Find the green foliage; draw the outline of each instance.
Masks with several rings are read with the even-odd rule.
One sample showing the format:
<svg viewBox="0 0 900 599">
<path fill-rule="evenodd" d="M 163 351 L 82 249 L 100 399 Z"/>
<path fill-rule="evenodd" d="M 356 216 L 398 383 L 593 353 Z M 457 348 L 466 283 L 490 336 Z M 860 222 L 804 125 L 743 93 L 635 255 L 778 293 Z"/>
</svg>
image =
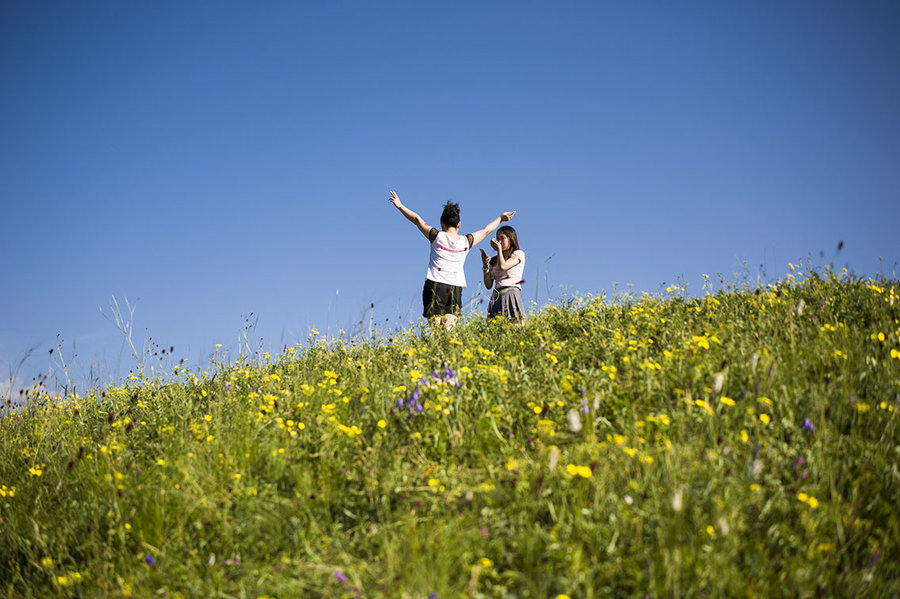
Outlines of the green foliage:
<svg viewBox="0 0 900 599">
<path fill-rule="evenodd" d="M 900 593 L 900 517 L 898 409 L 900 398 L 900 284 L 814 274 L 760 289 L 731 289 L 695 299 L 672 287 L 663 296 L 585 297 L 541 309 L 519 326 L 472 317 L 453 332 L 412 330 L 388 342 L 315 342 L 260 365 L 214 364 L 213 375 L 179 373 L 172 382 L 135 376 L 120 387 L 68 401 L 45 397 L 0 420 L 0 591 L 11 597 L 77 596 L 288 597 L 463 597 L 750 596 L 890 596 Z"/>
</svg>

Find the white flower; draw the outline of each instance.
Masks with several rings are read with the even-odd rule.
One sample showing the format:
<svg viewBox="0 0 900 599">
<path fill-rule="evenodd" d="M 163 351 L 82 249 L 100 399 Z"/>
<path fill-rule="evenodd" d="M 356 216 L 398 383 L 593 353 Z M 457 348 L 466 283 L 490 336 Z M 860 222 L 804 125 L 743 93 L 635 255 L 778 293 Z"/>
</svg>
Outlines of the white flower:
<svg viewBox="0 0 900 599">
<path fill-rule="evenodd" d="M 723 385 L 724 379 L 724 375 L 721 373 L 717 373 L 714 380 L 714 385 L 713 387 L 715 392 L 718 393 L 721 391 Z"/>
<path fill-rule="evenodd" d="M 571 431 L 577 433 L 582 429 L 582 424 L 580 415 L 576 409 L 570 409 L 567 414 L 568 426 Z"/>
<path fill-rule="evenodd" d="M 752 476 L 757 477 L 762 472 L 763 466 L 761 460 L 755 459 L 752 464 L 751 471 Z"/>
</svg>

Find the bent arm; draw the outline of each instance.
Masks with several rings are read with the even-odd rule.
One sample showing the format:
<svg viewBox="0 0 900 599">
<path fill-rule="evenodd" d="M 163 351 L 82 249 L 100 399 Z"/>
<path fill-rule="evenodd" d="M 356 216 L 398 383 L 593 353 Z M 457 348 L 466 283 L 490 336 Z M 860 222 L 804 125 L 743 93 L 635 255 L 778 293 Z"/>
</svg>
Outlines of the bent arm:
<svg viewBox="0 0 900 599">
<path fill-rule="evenodd" d="M 403 215 L 408 220 L 414 224 L 427 239 L 432 228 L 428 223 L 427 223 L 415 212 L 403 205 L 395 192 L 391 191 L 391 196 L 389 200 Z"/>
<path fill-rule="evenodd" d="M 472 233 L 473 237 L 473 246 L 480 242 L 489 235 L 499 226 L 501 222 L 505 222 L 511 219 L 516 212 L 514 211 L 503 213 L 492 221 L 482 229 Z"/>
<path fill-rule="evenodd" d="M 483 283 L 486 289 L 490 290 L 493 285 L 493 277 L 491 273 L 489 259 L 486 253 L 481 249 L 482 264 L 483 276 Z"/>
<path fill-rule="evenodd" d="M 513 254 L 508 258 L 504 258 L 503 252 L 498 250 L 497 258 L 498 264 L 501 270 L 507 271 L 520 263 L 521 261 L 520 257 Z"/>
</svg>

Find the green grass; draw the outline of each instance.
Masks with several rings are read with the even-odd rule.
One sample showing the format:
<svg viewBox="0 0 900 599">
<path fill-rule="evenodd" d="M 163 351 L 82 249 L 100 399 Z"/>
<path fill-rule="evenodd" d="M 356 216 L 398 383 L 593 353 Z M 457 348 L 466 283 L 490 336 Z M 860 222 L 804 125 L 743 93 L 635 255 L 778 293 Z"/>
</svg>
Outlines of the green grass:
<svg viewBox="0 0 900 599">
<path fill-rule="evenodd" d="M 182 373 L 167 381 L 138 378 L 119 388 L 65 402 L 46 398 L 0 420 L 0 592 L 12 597 L 78 596 L 287 597 L 553 597 L 662 596 L 695 597 L 896 596 L 900 591 L 900 473 L 900 323 L 900 284 L 811 272 L 759 290 L 732 289 L 696 299 L 673 287 L 663 296 L 582 298 L 533 313 L 521 327 L 471 317 L 453 332 L 412 330 L 388 342 L 311 343 L 260 366 L 217 364 L 210 375 Z M 418 383 L 420 412 L 410 406 Z"/>
</svg>

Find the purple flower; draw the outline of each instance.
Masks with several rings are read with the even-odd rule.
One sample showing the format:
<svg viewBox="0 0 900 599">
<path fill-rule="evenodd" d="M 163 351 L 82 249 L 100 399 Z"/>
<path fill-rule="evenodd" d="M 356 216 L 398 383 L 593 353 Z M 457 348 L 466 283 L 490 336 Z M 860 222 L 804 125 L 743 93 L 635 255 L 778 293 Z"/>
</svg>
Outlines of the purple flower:
<svg viewBox="0 0 900 599">
<path fill-rule="evenodd" d="M 438 379 L 440 379 L 440 376 L 436 370 L 435 369 L 432 373 L 433 378 Z"/>
<path fill-rule="evenodd" d="M 153 556 L 149 554 L 147 554 L 144 559 L 147 564 L 152 566 L 155 562 L 155 560 Z"/>
<path fill-rule="evenodd" d="M 798 468 L 803 466 L 806 464 L 806 460 L 802 457 L 801 457 L 794 461 L 794 467 Z"/>
<path fill-rule="evenodd" d="M 418 403 L 416 403 L 415 406 L 416 411 L 419 413 L 423 412 L 424 409 L 422 405 Z"/>
<path fill-rule="evenodd" d="M 445 380 L 449 380 L 455 377 L 456 376 L 454 372 L 449 366 L 450 365 L 446 365 L 445 368 Z"/>
<path fill-rule="evenodd" d="M 876 549 L 871 559 L 870 558 L 869 567 L 871 568 L 875 566 L 878 561 L 880 557 L 880 550 Z"/>
<path fill-rule="evenodd" d="M 581 410 L 583 414 L 587 414 L 588 412 L 588 406 L 587 401 L 584 397 L 582 400 L 582 410 Z"/>
<path fill-rule="evenodd" d="M 810 431 L 814 431 L 814 426 L 812 422 L 807 418 L 805 418 L 803 424 L 803 428 Z"/>
<path fill-rule="evenodd" d="M 350 582 L 348 578 L 340 571 L 342 570 L 337 569 L 334 573 L 334 577 L 339 581 L 345 584 L 349 583 Z"/>
<path fill-rule="evenodd" d="M 481 527 L 480 532 L 482 537 L 485 538 L 487 537 L 488 533 L 487 529 L 485 527 Z"/>
<path fill-rule="evenodd" d="M 402 398 L 398 398 L 397 403 L 397 407 L 399 408 L 403 408 L 404 406 L 404 399 Z"/>
<path fill-rule="evenodd" d="M 437 599 L 438 597 L 437 593 L 436 592 L 432 592 L 428 595 L 428 599 Z"/>
<path fill-rule="evenodd" d="M 417 385 L 415 389 L 413 391 L 410 397 L 411 404 L 412 403 L 417 403 L 420 396 L 421 396 L 421 392 L 419 386 Z"/>
<path fill-rule="evenodd" d="M 419 379 L 419 382 L 422 386 L 427 387 L 428 387 L 429 383 L 427 379 L 423 377 Z"/>
</svg>

